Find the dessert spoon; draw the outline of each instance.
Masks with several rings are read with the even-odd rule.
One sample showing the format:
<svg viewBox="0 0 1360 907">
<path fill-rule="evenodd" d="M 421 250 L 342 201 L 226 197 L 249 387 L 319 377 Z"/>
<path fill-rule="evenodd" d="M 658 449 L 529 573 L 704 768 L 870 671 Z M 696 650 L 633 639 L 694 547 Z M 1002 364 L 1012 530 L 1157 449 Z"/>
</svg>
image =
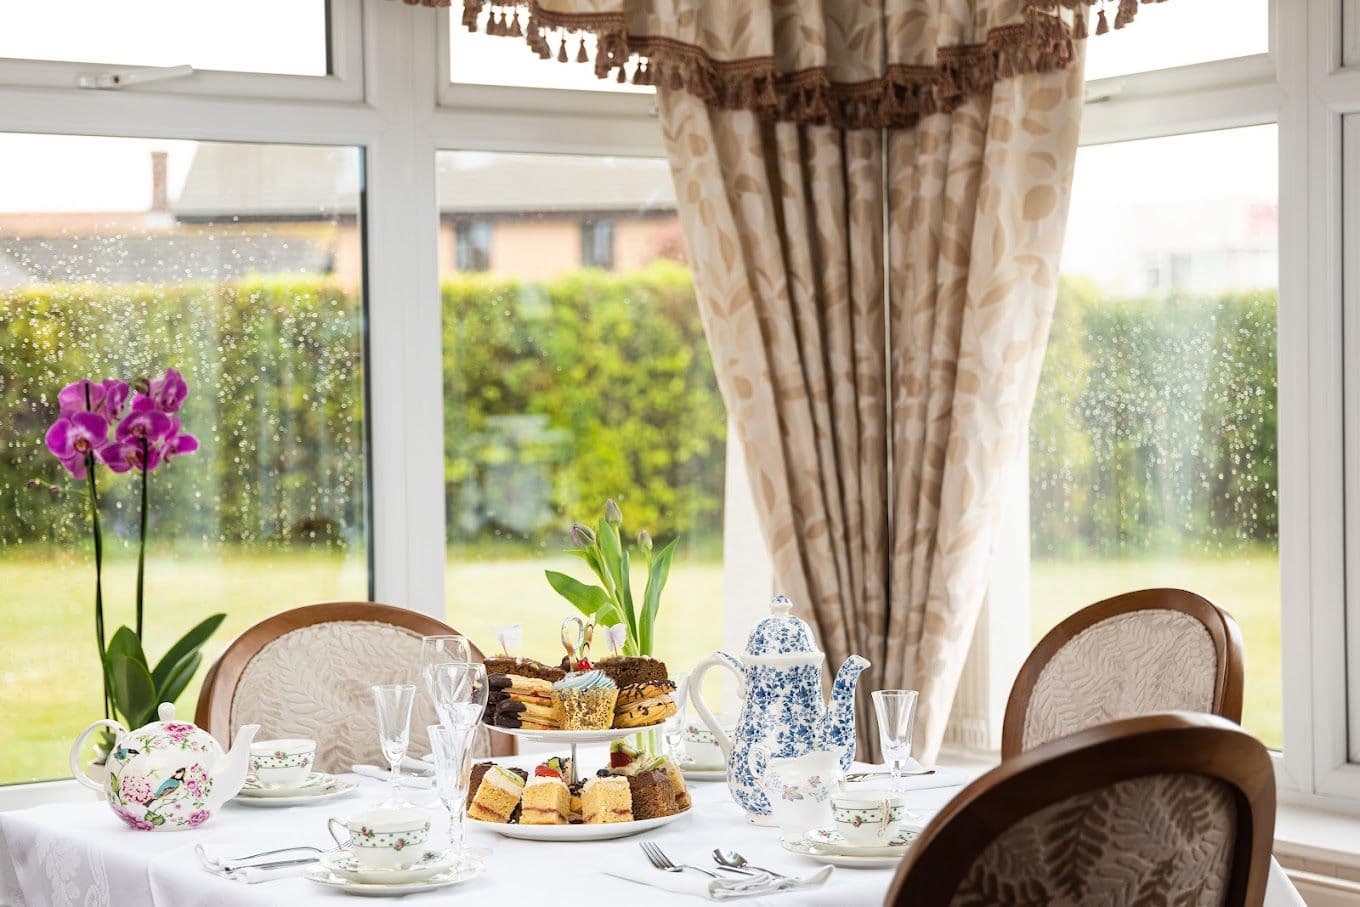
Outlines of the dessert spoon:
<svg viewBox="0 0 1360 907">
<path fill-rule="evenodd" d="M 719 866 L 737 870 L 756 871 L 780 879 L 785 879 L 789 877 L 772 870 L 752 865 L 738 852 L 731 850 L 714 849 L 713 858 Z"/>
</svg>

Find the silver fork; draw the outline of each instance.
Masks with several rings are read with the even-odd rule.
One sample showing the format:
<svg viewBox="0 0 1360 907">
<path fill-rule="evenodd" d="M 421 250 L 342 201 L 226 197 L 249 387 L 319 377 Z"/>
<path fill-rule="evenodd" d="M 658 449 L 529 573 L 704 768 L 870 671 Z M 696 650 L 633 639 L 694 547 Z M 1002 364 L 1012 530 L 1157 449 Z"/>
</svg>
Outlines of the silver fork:
<svg viewBox="0 0 1360 907">
<path fill-rule="evenodd" d="M 696 866 L 685 864 L 674 864 L 656 844 L 644 841 L 639 844 L 644 854 L 655 868 L 669 872 L 682 872 L 686 870 L 693 870 L 714 879 L 720 878 L 717 874 Z"/>
</svg>

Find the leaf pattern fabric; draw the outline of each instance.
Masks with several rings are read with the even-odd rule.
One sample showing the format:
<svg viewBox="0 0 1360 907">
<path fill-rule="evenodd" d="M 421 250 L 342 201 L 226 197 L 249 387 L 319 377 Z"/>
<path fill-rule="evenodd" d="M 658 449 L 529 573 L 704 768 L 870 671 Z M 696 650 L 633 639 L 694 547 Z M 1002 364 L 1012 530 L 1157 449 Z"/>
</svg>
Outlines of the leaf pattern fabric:
<svg viewBox="0 0 1360 907">
<path fill-rule="evenodd" d="M 841 130 L 830 126 L 764 121 L 753 111 L 716 109 L 685 92 L 660 92 L 659 106 L 703 317 L 722 394 L 742 445 L 754 496 L 779 587 L 805 610 L 833 666 L 856 653 L 873 663 L 861 686 L 919 689 L 916 752 L 931 761 L 938 750 L 984 593 L 1006 475 L 1023 443 L 1056 292 L 1058 263 L 1077 139 L 1082 83 L 1080 69 L 1012 78 L 946 114 L 927 116 L 912 130 Z M 865 695 L 858 701 L 861 757 L 877 758 L 872 712 Z"/>
<path fill-rule="evenodd" d="M 1074 636 L 1044 665 L 1032 690 L 1023 723 L 1022 748 L 1027 750 L 1051 740 L 1101 724 L 1155 712 L 1178 710 L 1212 712 L 1215 679 L 1220 671 L 1212 638 L 1198 619 L 1179 611 L 1159 608 L 1123 614 L 1094 624 Z"/>
<path fill-rule="evenodd" d="M 266 644 L 244 670 L 231 701 L 229 740 L 242 724 L 259 723 L 258 740 L 301 736 L 317 741 L 315 771 L 348 772 L 354 763 L 388 766 L 379 744 L 376 709 L 370 689 L 373 684 L 417 682 L 417 694 L 412 712 L 410 755 L 425 754 L 429 749 L 426 727 L 439 722 L 429 698 L 414 676 L 420 664 L 421 636 L 403 628 L 374 621 L 347 621 L 317 624 L 293 630 Z"/>
<path fill-rule="evenodd" d="M 1002 905 L 1051 905 L 1055 907 L 1129 907 L 1181 905 L 1188 907 L 1219 907 L 1224 901 L 1237 828 L 1235 802 L 1231 789 L 1219 780 L 1192 774 L 1162 774 L 1127 780 L 1064 800 L 1023 819 L 997 836 L 973 862 L 950 903 L 956 907 L 998 907 Z"/>
</svg>

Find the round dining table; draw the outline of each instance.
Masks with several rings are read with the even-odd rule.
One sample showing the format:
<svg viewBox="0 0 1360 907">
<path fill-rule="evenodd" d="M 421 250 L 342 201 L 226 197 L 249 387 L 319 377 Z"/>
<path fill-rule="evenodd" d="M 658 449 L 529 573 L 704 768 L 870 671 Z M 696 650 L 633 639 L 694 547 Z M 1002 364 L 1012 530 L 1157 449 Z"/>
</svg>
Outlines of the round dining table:
<svg viewBox="0 0 1360 907">
<path fill-rule="evenodd" d="M 360 784 L 354 792 L 313 805 L 265 808 L 230 803 L 200 828 L 174 832 L 136 831 L 125 826 L 107 806 L 93 798 L 0 813 L 0 904 L 10 907 L 162 905 L 172 907 L 333 904 L 351 896 L 304 878 L 299 870 L 277 871 L 256 884 L 226 878 L 202 868 L 195 845 L 236 856 L 301 845 L 333 847 L 326 829 L 328 817 L 349 815 L 376 805 L 389 794 L 384 782 L 348 775 Z M 449 888 L 404 896 L 403 903 L 431 903 L 461 899 L 469 903 L 534 905 L 685 904 L 704 899 L 705 877 L 679 879 L 650 865 L 639 846 L 641 840 L 655 842 L 673 862 L 712 868 L 715 847 L 739 851 L 750 863 L 796 877 L 810 876 L 822 867 L 816 860 L 784 851 L 776 829 L 749 824 L 722 782 L 693 782 L 689 786 L 694 806 L 685 816 L 666 826 L 629 837 L 593 842 L 545 842 L 508 839 L 468 821 L 467 846 L 484 854 L 484 874 Z M 743 903 L 839 907 L 882 904 L 896 869 L 839 867 L 819 886 L 743 898 Z M 909 779 L 907 807 L 924 820 L 948 802 L 979 770 L 942 764 L 934 774 Z M 1277 865 L 1272 865 L 1267 907 L 1295 907 L 1304 903 Z M 447 819 L 432 790 L 409 788 L 409 799 L 432 810 L 435 840 L 441 840 Z M 582 748 L 583 764 L 607 757 Z M 537 758 L 523 755 L 512 762 L 531 767 Z"/>
</svg>

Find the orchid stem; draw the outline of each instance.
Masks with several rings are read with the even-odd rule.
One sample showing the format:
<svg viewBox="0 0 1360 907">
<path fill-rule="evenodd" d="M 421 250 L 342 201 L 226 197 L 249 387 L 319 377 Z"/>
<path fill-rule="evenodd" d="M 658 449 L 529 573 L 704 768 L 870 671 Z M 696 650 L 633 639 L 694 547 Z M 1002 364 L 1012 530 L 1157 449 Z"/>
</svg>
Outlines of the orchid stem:
<svg viewBox="0 0 1360 907">
<path fill-rule="evenodd" d="M 149 444 L 144 436 L 141 440 L 142 450 L 141 491 L 141 502 L 138 561 L 136 583 L 136 634 L 139 641 L 143 639 L 143 590 L 145 555 L 148 515 L 148 462 Z"/>
<path fill-rule="evenodd" d="M 99 514 L 99 505 L 95 472 L 95 459 L 93 453 L 87 453 L 85 459 L 87 474 L 94 548 L 96 577 L 95 612 L 96 631 L 101 671 L 104 715 L 106 719 L 110 717 L 110 698 L 106 660 L 105 630 L 102 595 L 102 533 Z"/>
</svg>

